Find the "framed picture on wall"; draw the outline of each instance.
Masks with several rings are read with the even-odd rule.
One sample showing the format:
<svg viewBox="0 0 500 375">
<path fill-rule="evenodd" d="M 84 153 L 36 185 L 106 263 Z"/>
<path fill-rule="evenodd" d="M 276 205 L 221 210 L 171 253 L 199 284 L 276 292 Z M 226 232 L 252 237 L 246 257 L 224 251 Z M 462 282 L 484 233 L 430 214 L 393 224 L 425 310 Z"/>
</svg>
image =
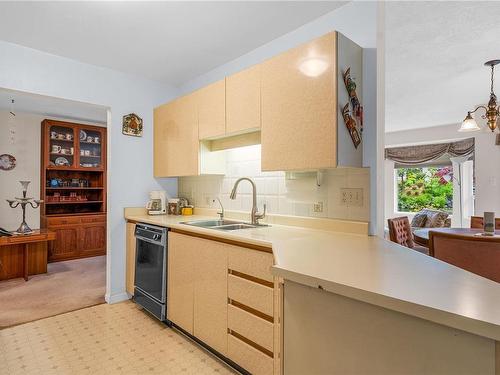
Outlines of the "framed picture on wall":
<svg viewBox="0 0 500 375">
<path fill-rule="evenodd" d="M 140 137 L 142 137 L 143 131 L 143 121 L 139 116 L 134 113 L 130 113 L 130 114 L 123 116 L 122 133 L 126 135 Z"/>
</svg>

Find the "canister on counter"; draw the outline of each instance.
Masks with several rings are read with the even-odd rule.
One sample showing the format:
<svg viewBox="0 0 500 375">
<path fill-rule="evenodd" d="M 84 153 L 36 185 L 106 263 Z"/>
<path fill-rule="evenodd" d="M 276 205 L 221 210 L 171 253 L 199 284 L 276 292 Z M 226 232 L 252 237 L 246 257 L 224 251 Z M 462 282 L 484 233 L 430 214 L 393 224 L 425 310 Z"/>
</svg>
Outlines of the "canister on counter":
<svg viewBox="0 0 500 375">
<path fill-rule="evenodd" d="M 181 212 L 183 216 L 188 216 L 193 215 L 193 208 L 195 208 L 191 205 L 183 206 Z"/>
<path fill-rule="evenodd" d="M 175 198 L 173 198 L 168 200 L 168 211 L 167 211 L 169 215 L 179 215 L 179 199 Z"/>
</svg>

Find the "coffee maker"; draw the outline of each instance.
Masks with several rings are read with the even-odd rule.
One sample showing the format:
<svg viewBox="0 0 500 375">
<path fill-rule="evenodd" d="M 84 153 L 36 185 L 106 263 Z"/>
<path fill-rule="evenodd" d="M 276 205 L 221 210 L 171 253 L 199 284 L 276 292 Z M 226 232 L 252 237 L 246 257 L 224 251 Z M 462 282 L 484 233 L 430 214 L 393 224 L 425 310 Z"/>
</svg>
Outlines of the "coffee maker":
<svg viewBox="0 0 500 375">
<path fill-rule="evenodd" d="M 150 195 L 150 199 L 146 206 L 149 215 L 159 215 L 167 213 L 167 199 L 165 191 L 151 191 L 149 195 Z"/>
</svg>

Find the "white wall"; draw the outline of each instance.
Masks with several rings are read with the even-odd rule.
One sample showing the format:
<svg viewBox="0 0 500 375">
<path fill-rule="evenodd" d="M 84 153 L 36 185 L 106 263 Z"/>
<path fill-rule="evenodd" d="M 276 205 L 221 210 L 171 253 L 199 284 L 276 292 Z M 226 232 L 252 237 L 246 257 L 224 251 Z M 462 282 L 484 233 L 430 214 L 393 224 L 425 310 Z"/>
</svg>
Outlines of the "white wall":
<svg viewBox="0 0 500 375">
<path fill-rule="evenodd" d="M 81 63 L 28 48 L 0 41 L 0 88 L 10 89 L 95 104 L 109 107 L 111 117 L 108 140 L 109 151 L 108 171 L 109 181 L 108 200 L 108 227 L 109 243 L 107 263 L 107 286 L 106 299 L 110 302 L 127 298 L 125 291 L 125 225 L 122 211 L 125 206 L 141 206 L 145 203 L 149 190 L 164 188 L 172 195 L 177 195 L 177 179 L 154 180 L 152 176 L 152 111 L 154 107 L 169 100 L 177 95 L 177 90 L 171 87 L 103 68 Z M 121 135 L 121 126 L 122 116 L 133 111 L 144 119 L 144 136 L 140 138 Z"/>
<path fill-rule="evenodd" d="M 457 130 L 461 124 L 448 125 L 404 131 L 385 133 L 387 147 L 410 144 L 443 142 L 460 139 L 474 137 L 475 141 L 475 207 L 474 214 L 482 216 L 485 211 L 495 211 L 496 217 L 500 217 L 500 146 L 495 145 L 495 135 L 489 131 L 485 131 L 468 133 L 460 133 Z M 388 203 L 390 191 L 386 188 L 386 210 L 390 210 Z M 390 166 L 386 169 L 386 181 L 390 180 L 391 171 Z"/>
<path fill-rule="evenodd" d="M 321 186 L 317 186 L 317 180 L 315 175 L 302 176 L 296 179 L 286 179 L 285 172 L 261 172 L 261 145 L 257 145 L 228 150 L 226 154 L 226 174 L 222 176 L 179 177 L 179 195 L 187 198 L 197 207 L 209 207 L 218 208 L 220 204 L 212 202 L 216 196 L 220 198 L 225 209 L 229 210 L 250 212 L 252 205 L 252 194 L 251 185 L 244 180 L 238 187 L 238 194 L 235 200 L 229 199 L 229 194 L 236 180 L 241 177 L 249 177 L 256 182 L 259 209 L 261 213 L 265 202 L 268 213 L 285 215 L 334 218 L 361 221 L 369 221 L 370 203 L 370 192 L 369 169 L 363 168 L 340 168 L 331 170 L 325 173 L 322 179 Z M 363 190 L 363 206 L 345 206 L 341 204 L 341 188 L 358 188 Z M 312 205 L 317 202 L 323 205 L 323 212 L 314 212 Z"/>
<path fill-rule="evenodd" d="M 10 230 L 14 230 L 18 228 L 22 218 L 22 212 L 20 206 L 14 209 L 9 207 L 5 199 L 11 199 L 22 196 L 21 189 L 20 180 L 29 180 L 31 183 L 28 188 L 28 196 L 39 200 L 40 186 L 40 133 L 42 117 L 38 115 L 20 113 L 16 111 L 15 122 L 15 131 L 14 143 L 12 144 L 10 139 L 9 124 L 9 119 L 12 117 L 8 111 L 0 111 L 0 154 L 12 154 L 17 160 L 16 166 L 13 170 L 7 171 L 0 170 L 0 227 Z M 26 210 L 26 221 L 31 228 L 39 228 L 40 218 L 39 209 L 32 209 L 29 205 Z"/>
</svg>

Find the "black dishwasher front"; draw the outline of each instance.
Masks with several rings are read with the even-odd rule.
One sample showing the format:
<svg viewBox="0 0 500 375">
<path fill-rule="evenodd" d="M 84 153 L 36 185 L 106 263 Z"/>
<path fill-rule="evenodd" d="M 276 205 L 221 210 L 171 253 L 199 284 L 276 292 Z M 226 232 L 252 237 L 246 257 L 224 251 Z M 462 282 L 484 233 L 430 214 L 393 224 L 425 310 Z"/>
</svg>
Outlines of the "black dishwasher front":
<svg viewBox="0 0 500 375">
<path fill-rule="evenodd" d="M 135 230 L 136 244 L 135 278 L 134 285 L 134 300 L 152 314 L 162 321 L 166 321 L 167 291 L 167 271 L 168 249 L 168 232 L 166 228 L 159 227 L 147 224 L 138 223 Z"/>
</svg>

